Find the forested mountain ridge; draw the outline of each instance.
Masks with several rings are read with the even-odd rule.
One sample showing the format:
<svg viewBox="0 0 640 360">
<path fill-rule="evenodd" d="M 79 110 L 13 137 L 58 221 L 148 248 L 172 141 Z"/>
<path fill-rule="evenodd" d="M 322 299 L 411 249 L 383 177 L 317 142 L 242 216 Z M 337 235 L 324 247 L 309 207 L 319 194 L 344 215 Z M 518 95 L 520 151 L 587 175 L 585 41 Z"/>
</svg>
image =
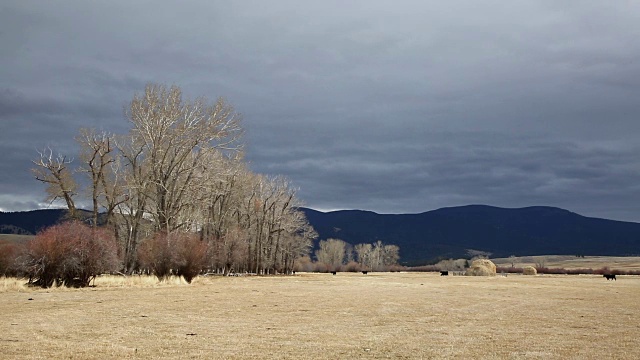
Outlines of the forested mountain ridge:
<svg viewBox="0 0 640 360">
<path fill-rule="evenodd" d="M 480 205 L 444 208 L 417 214 L 379 214 L 369 211 L 349 210 L 322 212 L 306 208 L 301 208 L 310 223 L 320 236 L 317 241 L 332 238 L 339 238 L 351 244 L 372 243 L 377 240 L 400 246 L 400 263 L 413 265 L 427 263 L 443 258 L 469 257 L 469 250 L 491 253 L 495 257 L 538 255 L 588 255 L 621 256 L 640 254 L 640 223 L 626 222 L 587 217 L 559 208 L 541 206 L 512 209 Z M 34 234 L 42 228 L 55 224 L 64 218 L 66 210 L 52 209 L 23 212 L 0 212 L 0 227 L 7 233 L 26 233 L 18 229 Z"/>
<path fill-rule="evenodd" d="M 41 210 L 37 210 L 21 212 L 0 212 L 0 233 L 7 234 L 34 235 L 42 229 L 53 225 L 59 222 L 66 215 L 67 211 L 63 209 L 43 209 Z"/>
<path fill-rule="evenodd" d="M 338 238 L 352 244 L 381 240 L 386 244 L 394 244 L 400 246 L 400 262 L 406 264 L 423 264 L 442 258 L 466 257 L 474 251 L 488 252 L 494 257 L 556 254 L 561 255 L 598 255 L 621 256 L 640 254 L 640 223 L 634 223 L 586 217 L 560 208 L 538 206 L 513 209 L 479 205 L 469 205 L 439 209 L 417 214 L 378 214 L 370 211 L 346 210 L 325 213 L 310 209 L 303 209 L 310 223 L 318 233 L 320 239 Z"/>
</svg>

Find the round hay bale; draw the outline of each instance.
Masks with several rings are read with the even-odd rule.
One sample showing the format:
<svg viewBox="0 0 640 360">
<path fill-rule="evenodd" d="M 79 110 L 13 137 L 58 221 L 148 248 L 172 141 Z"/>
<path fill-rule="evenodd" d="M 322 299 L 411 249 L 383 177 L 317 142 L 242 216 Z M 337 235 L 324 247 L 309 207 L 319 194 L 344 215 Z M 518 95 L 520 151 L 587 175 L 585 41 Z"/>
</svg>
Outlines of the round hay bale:
<svg viewBox="0 0 640 360">
<path fill-rule="evenodd" d="M 466 271 L 465 275 L 470 276 L 496 276 L 496 268 L 495 264 L 491 261 L 487 259 L 477 259 L 472 262 L 470 268 Z"/>
<path fill-rule="evenodd" d="M 525 266 L 523 269 L 523 275 L 537 275 L 537 269 L 532 266 Z"/>
</svg>

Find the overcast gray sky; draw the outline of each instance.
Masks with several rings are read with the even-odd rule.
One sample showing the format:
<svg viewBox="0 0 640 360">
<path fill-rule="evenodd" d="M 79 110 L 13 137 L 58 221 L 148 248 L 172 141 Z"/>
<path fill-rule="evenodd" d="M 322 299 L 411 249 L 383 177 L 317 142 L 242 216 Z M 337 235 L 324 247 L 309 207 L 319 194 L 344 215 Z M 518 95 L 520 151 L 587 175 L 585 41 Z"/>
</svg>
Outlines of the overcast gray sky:
<svg viewBox="0 0 640 360">
<path fill-rule="evenodd" d="M 243 115 L 247 137 L 246 156 L 255 172 L 286 175 L 299 190 L 299 197 L 310 207 L 321 210 L 362 209 L 385 213 L 415 213 L 448 206 L 484 204 L 506 207 L 545 205 L 561 207 L 584 215 L 640 222 L 640 1 L 256 1 L 0 1 L 0 209 L 10 211 L 44 207 L 44 186 L 32 178 L 29 170 L 37 149 L 47 146 L 72 155 L 76 150 L 74 139 L 79 127 L 93 127 L 123 134 L 128 128 L 122 107 L 149 82 L 179 85 L 188 96 L 225 97 Z"/>
</svg>

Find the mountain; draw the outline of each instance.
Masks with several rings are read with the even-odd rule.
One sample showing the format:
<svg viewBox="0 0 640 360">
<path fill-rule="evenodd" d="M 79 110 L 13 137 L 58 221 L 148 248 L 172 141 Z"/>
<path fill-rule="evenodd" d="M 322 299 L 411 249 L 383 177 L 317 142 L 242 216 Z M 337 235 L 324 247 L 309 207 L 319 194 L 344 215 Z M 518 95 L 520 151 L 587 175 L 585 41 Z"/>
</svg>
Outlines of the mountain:
<svg viewBox="0 0 640 360">
<path fill-rule="evenodd" d="M 586 217 L 558 208 L 541 206 L 512 209 L 478 205 L 444 208 L 418 214 L 378 214 L 370 211 L 350 210 L 323 212 L 301 207 L 309 222 L 319 234 L 319 239 L 338 238 L 351 244 L 370 243 L 380 240 L 387 244 L 394 244 L 400 247 L 401 262 L 408 265 L 418 265 L 433 262 L 440 259 L 469 257 L 470 252 L 487 252 L 496 257 L 539 255 L 586 255 L 623 256 L 640 254 L 640 223 L 625 222 Z M 19 234 L 35 234 L 41 229 L 59 222 L 66 214 L 65 210 L 54 209 L 7 213 L 0 212 L 0 232 Z"/>
<path fill-rule="evenodd" d="M 34 235 L 41 230 L 45 228 L 56 224 L 67 218 L 67 209 L 43 209 L 23 212 L 4 212 L 0 211 L 0 234 Z M 82 221 L 89 222 L 91 218 L 91 212 L 82 209 L 78 209 L 76 214 Z M 99 225 L 101 223 L 99 218 Z"/>
<path fill-rule="evenodd" d="M 488 252 L 495 257 L 556 254 L 561 255 L 586 255 L 621 256 L 640 254 L 640 224 L 586 217 L 558 208 L 541 206 L 511 209 L 480 205 L 470 205 L 458 207 L 444 208 L 418 214 L 378 214 L 373 212 L 356 210 L 333 211 L 325 213 L 310 209 L 303 209 L 310 223 L 319 234 L 320 239 L 339 238 L 351 244 L 370 243 L 379 240 L 386 244 L 394 244 L 400 247 L 401 262 L 411 265 L 424 264 L 444 258 L 468 257 L 470 250 Z"/>
<path fill-rule="evenodd" d="M 48 227 L 57 223 L 66 216 L 67 210 L 59 209 L 45 209 L 22 212 L 0 212 L 0 225 L 1 233 L 6 234 L 34 235 L 42 229 Z"/>
</svg>

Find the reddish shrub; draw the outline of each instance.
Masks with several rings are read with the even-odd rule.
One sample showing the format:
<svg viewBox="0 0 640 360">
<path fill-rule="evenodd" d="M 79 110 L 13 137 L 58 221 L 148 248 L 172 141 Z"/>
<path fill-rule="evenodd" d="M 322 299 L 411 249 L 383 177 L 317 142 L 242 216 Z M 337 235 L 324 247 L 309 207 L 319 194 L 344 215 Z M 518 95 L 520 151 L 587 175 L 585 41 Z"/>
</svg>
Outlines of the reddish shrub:
<svg viewBox="0 0 640 360">
<path fill-rule="evenodd" d="M 176 266 L 177 274 L 182 276 L 189 283 L 207 266 L 208 254 L 208 244 L 200 239 L 197 234 L 183 234 L 178 235 L 174 240 L 176 243 L 175 266 Z"/>
<path fill-rule="evenodd" d="M 438 272 L 440 271 L 440 267 L 435 265 L 424 265 L 422 266 L 418 266 L 410 267 L 405 271 L 425 272 Z"/>
<path fill-rule="evenodd" d="M 302 256 L 295 261 L 293 270 L 297 272 L 313 272 L 315 268 L 315 266 L 313 262 L 310 258 L 309 256 Z"/>
<path fill-rule="evenodd" d="M 397 265 L 390 265 L 387 267 L 387 271 L 393 272 L 397 272 L 406 271 L 409 269 L 407 267 L 399 265 L 395 264 Z"/>
<path fill-rule="evenodd" d="M 361 271 L 361 267 L 360 264 L 354 261 L 351 261 L 345 265 L 342 265 L 340 271 L 345 272 L 357 272 Z"/>
<path fill-rule="evenodd" d="M 598 269 L 585 268 L 575 269 L 553 268 L 539 267 L 541 268 L 537 268 L 538 273 L 551 274 L 565 274 L 569 275 L 588 274 L 594 274 L 601 275 L 605 274 L 622 275 L 640 275 L 640 271 L 634 270 L 625 271 L 625 270 L 610 269 L 609 267 L 605 267 Z"/>
<path fill-rule="evenodd" d="M 24 245 L 10 242 L 0 243 L 0 276 L 17 276 L 19 273 L 18 258 L 20 254 L 24 251 Z"/>
<path fill-rule="evenodd" d="M 166 233 L 160 232 L 145 241 L 138 247 L 138 259 L 142 267 L 154 274 L 161 281 L 166 279 L 171 275 L 174 262 L 173 255 L 174 251 L 172 248 L 174 244 Z"/>
<path fill-rule="evenodd" d="M 566 274 L 570 275 L 589 274 L 593 274 L 594 272 L 594 270 L 590 268 L 582 268 L 578 269 L 568 269 L 566 270 Z"/>
<path fill-rule="evenodd" d="M 554 268 L 540 267 L 536 267 L 536 270 L 538 274 L 567 274 L 567 270 L 563 268 Z"/>
<path fill-rule="evenodd" d="M 314 272 L 319 272 L 324 273 L 329 272 L 329 267 L 324 263 L 317 262 L 315 263 Z"/>
<path fill-rule="evenodd" d="M 160 232 L 142 243 L 138 251 L 138 257 L 142 267 L 151 271 L 159 280 L 163 280 L 173 274 L 183 277 L 188 283 L 204 269 L 206 268 L 209 250 L 207 243 L 200 240 L 197 234 L 175 232 L 168 234 Z"/>
<path fill-rule="evenodd" d="M 519 274 L 523 273 L 523 268 L 515 267 L 497 267 L 496 270 L 497 273 L 515 273 Z"/>
<path fill-rule="evenodd" d="M 51 287 L 55 283 L 59 285 L 78 287 L 88 286 L 91 280 L 100 274 L 118 269 L 120 262 L 117 256 L 117 248 L 115 239 L 112 233 L 105 229 L 95 229 L 80 222 L 74 221 L 52 226 L 37 234 L 35 238 L 27 243 L 23 266 L 31 284 L 43 287 Z"/>
</svg>

